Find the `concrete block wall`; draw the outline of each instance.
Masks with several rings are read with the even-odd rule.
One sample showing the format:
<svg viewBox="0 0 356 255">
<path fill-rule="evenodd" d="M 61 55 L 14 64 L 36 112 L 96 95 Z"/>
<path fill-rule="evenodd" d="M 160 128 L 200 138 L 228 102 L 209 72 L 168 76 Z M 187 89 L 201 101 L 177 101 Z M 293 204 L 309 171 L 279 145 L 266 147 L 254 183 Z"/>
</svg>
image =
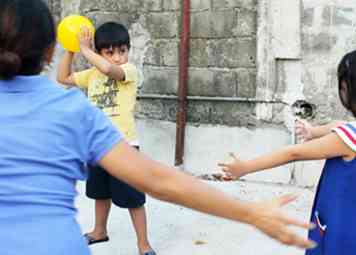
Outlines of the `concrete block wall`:
<svg viewBox="0 0 356 255">
<path fill-rule="evenodd" d="M 186 134 L 185 163 L 184 168 L 198 174 L 217 172 L 216 163 L 224 159 L 229 151 L 235 151 L 245 159 L 294 142 L 293 125 L 295 115 L 291 106 L 297 100 L 303 99 L 316 106 L 315 117 L 309 121 L 320 123 L 349 117 L 339 104 L 335 72 L 338 61 L 345 52 L 355 48 L 356 42 L 353 29 L 356 22 L 356 1 L 326 0 L 191 0 L 191 32 L 189 64 L 189 85 L 188 124 Z M 172 165 L 174 158 L 175 121 L 177 108 L 176 97 L 178 81 L 181 0 L 96 0 L 47 0 L 57 17 L 78 13 L 90 17 L 96 25 L 113 20 L 125 24 L 129 29 L 133 41 L 129 60 L 138 66 L 140 77 L 140 98 L 138 102 L 137 114 L 142 146 L 149 155 Z M 251 176 L 246 179 L 251 181 L 293 184 L 310 187 L 316 184 L 323 162 L 305 162 L 286 166 L 280 169 Z M 85 65 L 80 59 L 79 66 Z"/>
<path fill-rule="evenodd" d="M 339 101 L 337 88 L 336 71 L 338 63 L 346 52 L 356 49 L 355 25 L 356 23 L 356 1 L 332 1 L 310 0 L 303 0 L 303 20 L 302 24 L 303 46 L 303 72 L 304 94 L 307 100 L 317 104 L 317 108 L 316 121 L 328 121 L 334 119 L 343 119 L 348 117 L 341 105 Z"/>
<path fill-rule="evenodd" d="M 343 55 L 349 51 L 356 49 L 356 40 L 354 27 L 356 23 L 356 1 L 340 1 L 304 0 L 303 5 L 302 30 L 302 75 L 303 93 L 305 100 L 316 105 L 315 117 L 312 121 L 315 123 L 325 123 L 331 120 L 340 119 L 348 120 L 353 118 L 343 108 L 340 102 L 338 94 L 338 86 L 336 74 L 337 66 Z M 296 183 L 307 186 L 317 183 L 312 180 L 318 180 L 319 172 L 314 170 L 320 168 L 320 162 L 307 162 L 296 164 L 295 177 Z"/>
<path fill-rule="evenodd" d="M 193 1 L 191 3 L 191 26 L 189 84 L 188 92 L 190 96 L 211 97 L 247 97 L 254 98 L 256 89 L 255 79 L 256 67 L 255 61 L 256 57 L 256 40 L 255 36 L 256 16 L 255 5 L 250 1 L 246 1 L 246 8 L 244 2 L 238 1 L 227 1 L 223 3 L 216 1 Z M 141 90 L 142 95 L 149 94 L 175 96 L 177 91 L 179 55 L 179 43 L 180 1 L 176 1 L 174 5 L 171 0 L 170 4 L 162 4 L 162 12 L 150 14 L 145 27 L 149 27 L 150 38 L 143 65 L 143 75 L 144 79 Z M 176 106 L 174 100 L 163 100 L 141 99 L 138 115 L 165 120 L 175 120 Z M 211 102 L 189 101 L 189 120 L 199 124 L 200 122 L 213 124 L 215 120 L 209 115 L 213 111 Z M 227 116 L 215 123 L 216 124 L 222 122 L 228 125 L 232 122 Z M 154 105 L 155 108 L 159 108 L 159 114 L 152 113 L 147 105 Z M 226 109 L 225 104 L 214 104 L 215 108 Z M 161 113 L 169 111 L 170 115 L 166 116 Z M 232 103 L 230 107 L 238 107 Z M 250 16 L 249 20 L 243 17 Z M 161 30 L 164 26 L 166 31 Z M 169 106 L 168 110 L 163 108 Z"/>
<path fill-rule="evenodd" d="M 217 97 L 237 99 L 254 99 L 256 95 L 256 36 L 257 16 L 256 1 L 203 1 L 191 0 L 191 44 L 189 64 L 189 96 L 196 97 L 208 97 L 203 101 L 199 100 L 189 101 L 188 119 L 195 125 L 204 124 L 243 125 L 257 126 L 254 110 L 257 104 L 245 102 L 239 103 L 208 100 Z M 174 121 L 177 109 L 176 101 L 171 99 L 157 99 L 149 97 L 175 96 L 177 92 L 178 80 L 180 29 L 181 1 L 144 1 L 140 0 L 122 1 L 97 1 L 81 0 L 74 11 L 90 17 L 97 26 L 109 20 L 121 22 L 129 28 L 132 40 L 131 60 L 139 67 L 141 76 L 140 91 L 141 98 L 137 110 L 137 117 Z M 63 16 L 69 14 L 70 10 L 64 10 Z M 68 1 L 63 4 L 70 5 Z"/>
</svg>

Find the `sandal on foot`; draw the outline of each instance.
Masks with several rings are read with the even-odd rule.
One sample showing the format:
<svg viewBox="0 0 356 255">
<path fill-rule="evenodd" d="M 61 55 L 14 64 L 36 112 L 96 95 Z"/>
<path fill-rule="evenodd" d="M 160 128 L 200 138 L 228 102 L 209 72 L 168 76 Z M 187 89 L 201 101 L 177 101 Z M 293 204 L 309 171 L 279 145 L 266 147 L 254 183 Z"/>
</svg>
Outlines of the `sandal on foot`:
<svg viewBox="0 0 356 255">
<path fill-rule="evenodd" d="M 99 239 L 95 239 L 87 233 L 88 234 L 84 234 L 85 239 L 87 240 L 87 244 L 90 245 L 98 243 L 105 242 L 109 241 L 109 237 L 107 236 L 103 238 Z M 150 255 L 152 254 L 147 254 Z"/>
</svg>

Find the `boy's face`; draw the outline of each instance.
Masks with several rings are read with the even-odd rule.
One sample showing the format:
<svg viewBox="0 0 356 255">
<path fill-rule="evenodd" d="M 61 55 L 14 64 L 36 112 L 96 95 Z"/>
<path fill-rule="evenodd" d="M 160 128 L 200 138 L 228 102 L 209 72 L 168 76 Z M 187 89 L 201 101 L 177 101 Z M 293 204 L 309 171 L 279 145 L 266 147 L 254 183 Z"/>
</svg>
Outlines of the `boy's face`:
<svg viewBox="0 0 356 255">
<path fill-rule="evenodd" d="M 124 64 L 128 62 L 128 56 L 129 50 L 127 46 L 128 45 L 123 45 L 119 47 L 117 47 L 105 48 L 100 50 L 100 55 L 113 64 L 120 65 Z"/>
</svg>

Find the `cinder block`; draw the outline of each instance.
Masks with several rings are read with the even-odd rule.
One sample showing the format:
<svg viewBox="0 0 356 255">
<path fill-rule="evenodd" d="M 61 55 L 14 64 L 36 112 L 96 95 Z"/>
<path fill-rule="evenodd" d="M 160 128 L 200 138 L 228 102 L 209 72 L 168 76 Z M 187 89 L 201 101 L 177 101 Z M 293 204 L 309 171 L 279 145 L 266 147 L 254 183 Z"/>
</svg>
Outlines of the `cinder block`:
<svg viewBox="0 0 356 255">
<path fill-rule="evenodd" d="M 239 9 L 237 13 L 237 26 L 235 30 L 234 29 L 234 34 L 237 36 L 254 36 L 256 35 L 257 27 L 257 12 L 255 11 L 250 10 L 246 9 Z"/>
<path fill-rule="evenodd" d="M 257 87 L 256 80 L 256 70 L 254 69 L 240 69 L 236 71 L 237 73 L 237 93 L 238 97 L 251 98 L 257 97 L 256 96 L 256 85 Z"/>
<path fill-rule="evenodd" d="M 168 40 L 163 40 L 162 45 L 160 48 L 160 49 L 162 53 L 162 64 L 165 66 L 178 66 L 179 64 L 179 55 L 178 57 L 179 51 L 179 46 L 177 41 Z"/>
<path fill-rule="evenodd" d="M 192 11 L 202 10 L 206 10 L 211 8 L 210 1 L 204 0 L 190 0 L 190 6 Z"/>
<path fill-rule="evenodd" d="M 189 62 L 189 66 L 194 67 L 208 67 L 208 66 L 210 59 L 208 52 L 207 40 L 201 39 L 194 39 L 190 40 L 190 47 Z"/>
<path fill-rule="evenodd" d="M 237 39 L 231 38 L 229 39 L 220 39 L 210 40 L 208 44 L 209 64 L 209 66 L 219 67 L 226 68 L 235 68 L 241 66 L 241 61 L 239 58 L 238 52 L 240 51 L 239 46 L 239 42 Z"/>
<path fill-rule="evenodd" d="M 255 9 L 256 9 L 257 1 L 258 0 L 213 0 L 212 3 L 213 8 L 216 9 L 236 8 Z"/>
<path fill-rule="evenodd" d="M 144 63 L 145 65 L 149 65 L 160 66 L 162 63 L 161 48 L 163 44 L 161 40 L 153 39 L 148 45 L 148 47 L 145 53 L 144 59 Z"/>
<path fill-rule="evenodd" d="M 216 96 L 227 97 L 232 97 L 237 96 L 237 80 L 236 73 L 233 71 L 214 70 L 214 80 L 215 94 Z"/>
<path fill-rule="evenodd" d="M 211 116 L 212 102 L 196 101 L 193 100 L 188 102 L 188 106 L 187 117 L 189 123 L 193 125 L 199 125 L 203 123 L 210 123 Z"/>
<path fill-rule="evenodd" d="M 229 10 L 216 11 L 212 11 L 210 15 L 210 21 L 211 37 L 214 38 L 229 38 L 233 34 L 233 30 L 235 26 L 236 22 L 236 14 L 235 10 L 233 10 L 229 9 Z"/>
<path fill-rule="evenodd" d="M 214 74 L 212 70 L 208 69 L 196 69 L 190 68 L 189 71 L 189 76 L 188 87 L 189 85 L 188 91 L 189 95 L 196 96 L 211 96 L 215 93 L 212 92 L 214 84 L 213 85 Z"/>
<path fill-rule="evenodd" d="M 120 11 L 124 11 L 121 5 L 118 1 L 114 0 L 98 0 L 94 1 L 88 0 L 84 0 L 86 1 L 80 1 L 80 11 L 85 13 L 86 12 L 97 11 L 99 10 L 103 12 L 106 11 L 118 12 L 120 10 Z M 120 7 L 122 8 L 119 9 L 119 6 Z"/>
<path fill-rule="evenodd" d="M 138 16 L 133 15 L 130 15 L 126 13 L 108 12 L 100 12 L 94 11 L 96 12 L 91 12 L 85 15 L 94 23 L 95 27 L 98 27 L 103 24 L 107 22 L 117 22 L 122 24 L 128 28 L 129 29 L 131 24 L 136 21 L 137 17 Z"/>
<path fill-rule="evenodd" d="M 160 12 L 156 13 L 152 12 L 146 16 L 146 21 L 145 26 L 147 27 L 153 38 L 174 38 L 178 36 L 178 21 L 177 14 L 174 12 L 166 12 L 164 13 Z"/>
<path fill-rule="evenodd" d="M 179 10 L 181 5 L 181 1 L 173 0 L 164 0 L 163 3 L 163 10 L 166 11 L 175 11 Z"/>
<path fill-rule="evenodd" d="M 162 2 L 163 0 L 142 0 L 141 3 L 141 5 L 145 11 L 162 11 L 163 4 Z M 167 0 L 164 0 L 165 1 Z"/>
<path fill-rule="evenodd" d="M 211 115 L 211 123 L 236 127 L 255 127 L 258 121 L 256 118 L 256 104 L 247 102 L 215 102 L 212 106 Z"/>
<path fill-rule="evenodd" d="M 162 101 L 157 99 L 153 100 L 149 99 L 139 99 L 136 105 L 136 109 L 135 113 L 136 117 L 140 118 L 149 119 L 162 120 L 166 120 L 167 118 L 166 113 L 164 110 L 164 106 Z"/>
<path fill-rule="evenodd" d="M 238 67 L 256 67 L 256 40 L 252 39 L 249 39 L 245 38 L 247 39 L 242 39 L 238 40 L 237 45 L 237 49 L 238 49 L 237 53 L 236 58 L 238 61 Z"/>
<path fill-rule="evenodd" d="M 164 68 L 160 67 L 144 66 L 143 77 L 143 84 L 141 89 L 142 93 L 153 94 L 174 95 L 177 93 L 178 83 L 178 70 L 175 68 Z"/>
<path fill-rule="evenodd" d="M 210 36 L 210 13 L 209 11 L 206 11 L 202 12 L 192 12 L 191 15 L 191 23 L 190 34 L 191 38 L 209 38 Z"/>
<path fill-rule="evenodd" d="M 178 66 L 179 62 L 178 51 L 179 51 L 178 46 L 178 42 L 171 40 L 167 40 L 163 39 L 161 40 L 153 39 L 155 40 L 151 40 L 151 42 L 149 45 L 144 58 L 144 63 L 149 65 L 162 66 L 174 66 L 174 67 Z"/>
<path fill-rule="evenodd" d="M 234 72 L 231 72 L 207 69 L 190 69 L 189 74 L 189 95 L 194 96 L 209 96 L 214 97 L 218 96 L 227 97 L 231 97 L 235 96 L 236 88 L 236 80 Z"/>
<path fill-rule="evenodd" d="M 193 12 L 191 16 L 191 38 L 228 38 L 232 36 L 232 32 L 236 23 L 236 11 L 228 9 L 230 10 L 205 11 L 197 12 Z"/>
</svg>

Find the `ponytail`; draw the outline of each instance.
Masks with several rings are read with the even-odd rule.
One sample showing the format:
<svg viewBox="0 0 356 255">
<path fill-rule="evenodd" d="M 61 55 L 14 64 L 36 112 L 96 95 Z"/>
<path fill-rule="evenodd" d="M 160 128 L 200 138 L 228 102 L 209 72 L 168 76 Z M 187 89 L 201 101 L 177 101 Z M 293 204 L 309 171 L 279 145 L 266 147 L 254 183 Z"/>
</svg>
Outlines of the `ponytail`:
<svg viewBox="0 0 356 255">
<path fill-rule="evenodd" d="M 54 46 L 56 37 L 54 21 L 46 3 L 41 0 L 0 0 L 0 79 L 10 79 L 17 75 L 38 75 L 42 70 L 46 59 L 46 55 L 49 49 Z"/>
<path fill-rule="evenodd" d="M 5 51 L 1 51 L 0 49 L 0 78 L 5 79 L 10 79 L 14 77 L 19 71 L 21 68 L 21 59 L 19 55 L 13 52 Z"/>
</svg>

